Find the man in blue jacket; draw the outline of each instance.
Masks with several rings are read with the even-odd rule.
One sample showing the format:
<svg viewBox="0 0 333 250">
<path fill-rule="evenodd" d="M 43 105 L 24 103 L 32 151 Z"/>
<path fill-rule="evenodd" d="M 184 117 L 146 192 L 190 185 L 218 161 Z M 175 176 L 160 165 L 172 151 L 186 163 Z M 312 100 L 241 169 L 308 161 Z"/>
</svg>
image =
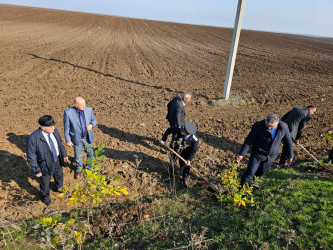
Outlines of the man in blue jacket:
<svg viewBox="0 0 333 250">
<path fill-rule="evenodd" d="M 241 186 L 247 183 L 249 185 L 254 176 L 262 176 L 269 168 L 278 155 L 281 142 L 283 141 L 286 148 L 287 158 L 287 162 L 291 164 L 293 157 L 293 148 L 291 136 L 287 125 L 283 122 L 279 120 L 278 116 L 274 114 L 269 114 L 265 120 L 259 121 L 254 124 L 250 132 L 244 142 L 238 156 L 238 162 L 244 157 L 251 147 L 251 154 L 249 159 L 248 166 L 241 180 Z"/>
<path fill-rule="evenodd" d="M 169 146 L 178 153 L 187 161 L 185 163 L 179 158 L 179 164 L 180 168 L 183 168 L 183 184 L 186 189 L 188 186 L 188 178 L 190 171 L 191 162 L 195 155 L 198 150 L 199 138 L 196 134 L 196 128 L 194 124 L 189 121 L 185 121 L 183 126 L 174 126 L 167 129 L 163 135 L 160 142 L 163 146 L 169 135 L 172 134 L 172 140 Z M 169 176 L 163 182 L 168 182 L 173 176 L 173 170 L 174 172 L 173 166 L 177 158 L 175 154 L 171 154 L 171 163 L 169 166 Z"/>
<path fill-rule="evenodd" d="M 93 133 L 92 129 L 96 126 L 97 122 L 94 115 L 91 107 L 86 107 L 85 100 L 81 97 L 76 97 L 74 101 L 74 106 L 65 110 L 64 113 L 64 133 L 67 146 L 72 147 L 74 146 L 74 156 L 76 164 L 77 169 L 74 176 L 75 179 L 79 178 L 81 173 L 83 169 L 82 156 L 83 148 L 87 154 L 87 159 L 93 156 Z M 89 170 L 92 166 L 87 166 Z"/>
<path fill-rule="evenodd" d="M 40 191 L 43 203 L 49 206 L 51 202 L 49 198 L 49 184 L 52 175 L 58 192 L 60 192 L 63 185 L 63 172 L 62 167 L 68 160 L 67 154 L 62 142 L 59 132 L 55 127 L 55 123 L 52 116 L 46 115 L 39 119 L 40 128 L 35 131 L 28 137 L 27 148 L 27 160 L 35 176 L 39 178 L 40 184 Z"/>
</svg>

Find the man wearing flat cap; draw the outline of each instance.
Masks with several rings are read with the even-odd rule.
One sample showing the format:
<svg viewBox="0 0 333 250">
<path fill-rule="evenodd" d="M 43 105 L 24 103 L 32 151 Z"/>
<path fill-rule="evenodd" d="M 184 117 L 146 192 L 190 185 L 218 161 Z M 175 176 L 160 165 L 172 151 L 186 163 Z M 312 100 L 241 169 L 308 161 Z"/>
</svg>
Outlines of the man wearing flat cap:
<svg viewBox="0 0 333 250">
<path fill-rule="evenodd" d="M 160 142 L 163 146 L 169 135 L 172 134 L 172 140 L 169 146 L 178 153 L 181 154 L 179 155 L 187 161 L 183 162 L 180 158 L 179 161 L 180 168 L 183 168 L 183 183 L 185 188 L 189 187 L 188 186 L 188 178 L 190 171 L 191 162 L 195 155 L 198 150 L 199 140 L 198 136 L 196 134 L 196 128 L 194 124 L 189 121 L 185 121 L 185 124 L 182 126 L 174 126 L 167 129 L 164 134 Z M 173 166 L 176 161 L 177 156 L 172 153 L 170 159 L 171 163 L 169 166 L 169 173 L 168 177 L 164 179 L 164 182 L 169 182 L 173 177 Z"/>
<path fill-rule="evenodd" d="M 68 160 L 67 154 L 62 142 L 59 132 L 55 127 L 55 123 L 53 117 L 49 115 L 44 115 L 37 121 L 41 126 L 28 137 L 27 148 L 27 160 L 35 176 L 39 178 L 40 186 L 40 191 L 43 203 L 47 205 L 51 204 L 49 193 L 50 189 L 49 184 L 52 175 L 58 192 L 60 192 L 63 185 L 63 172 L 62 167 Z"/>
</svg>

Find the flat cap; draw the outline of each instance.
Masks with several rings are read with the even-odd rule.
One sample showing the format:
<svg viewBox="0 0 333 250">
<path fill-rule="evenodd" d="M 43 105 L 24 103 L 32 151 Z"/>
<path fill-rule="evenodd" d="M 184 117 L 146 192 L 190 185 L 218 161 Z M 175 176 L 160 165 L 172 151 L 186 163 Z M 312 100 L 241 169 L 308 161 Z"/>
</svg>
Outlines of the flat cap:
<svg viewBox="0 0 333 250">
<path fill-rule="evenodd" d="M 52 116 L 48 115 L 43 115 L 45 116 L 40 117 L 38 121 L 38 123 L 42 126 L 48 127 L 53 126 L 56 124 Z"/>
<path fill-rule="evenodd" d="M 194 134 L 196 133 L 196 129 L 195 125 L 191 122 L 189 121 L 185 121 L 184 130 L 186 133 L 190 134 Z"/>
</svg>

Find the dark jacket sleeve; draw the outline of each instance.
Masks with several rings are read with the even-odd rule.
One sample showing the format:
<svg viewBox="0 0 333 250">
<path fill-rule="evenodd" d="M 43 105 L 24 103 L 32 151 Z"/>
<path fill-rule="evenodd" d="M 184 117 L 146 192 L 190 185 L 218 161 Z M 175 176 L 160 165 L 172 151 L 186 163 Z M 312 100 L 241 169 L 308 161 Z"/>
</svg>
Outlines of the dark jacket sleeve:
<svg viewBox="0 0 333 250">
<path fill-rule="evenodd" d="M 304 128 L 307 123 L 311 118 L 312 117 L 308 116 L 304 118 L 303 118 L 299 125 L 296 137 L 295 139 L 297 140 L 300 139 L 301 136 Z"/>
<path fill-rule="evenodd" d="M 257 121 L 252 127 L 250 132 L 246 138 L 243 144 L 239 153 L 239 155 L 243 156 L 244 157 L 247 153 L 248 151 L 255 142 L 256 142 L 259 131 L 259 125 Z"/>
<path fill-rule="evenodd" d="M 175 125 L 179 126 L 180 125 L 184 125 L 183 109 L 184 109 L 183 105 L 181 101 L 178 101 L 176 106 L 175 109 Z"/>
<path fill-rule="evenodd" d="M 30 166 L 33 173 L 36 174 L 40 173 L 41 171 L 40 167 L 38 166 L 37 157 L 37 152 L 36 138 L 35 134 L 31 134 L 28 138 L 27 147 L 27 151 L 26 149 L 27 155 L 27 160 Z"/>
<path fill-rule="evenodd" d="M 290 158 L 294 158 L 293 149 L 293 145 L 291 135 L 288 128 L 287 127 L 286 125 L 285 131 L 285 135 L 283 139 L 283 144 L 285 148 L 286 146 L 287 152 L 287 157 Z"/>
<path fill-rule="evenodd" d="M 193 147 L 188 157 L 189 158 L 185 160 L 187 160 L 192 161 L 194 157 L 198 150 L 199 140 L 199 138 L 195 143 L 194 141 Z"/>
<path fill-rule="evenodd" d="M 63 158 L 67 157 L 67 153 L 65 148 L 62 142 L 62 141 L 59 131 L 56 129 L 55 128 L 54 134 L 57 140 L 58 144 L 61 154 L 62 158 Z"/>
</svg>

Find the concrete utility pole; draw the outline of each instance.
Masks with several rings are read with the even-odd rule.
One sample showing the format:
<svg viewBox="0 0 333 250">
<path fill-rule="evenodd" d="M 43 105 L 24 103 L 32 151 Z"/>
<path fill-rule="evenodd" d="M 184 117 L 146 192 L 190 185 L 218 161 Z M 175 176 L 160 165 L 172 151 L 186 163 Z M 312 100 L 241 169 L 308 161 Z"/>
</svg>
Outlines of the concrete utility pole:
<svg viewBox="0 0 333 250">
<path fill-rule="evenodd" d="M 228 100 L 229 98 L 230 91 L 232 80 L 235 62 L 237 52 L 240 33 L 243 16 L 244 8 L 246 0 L 239 0 L 238 3 L 237 11 L 235 21 L 233 36 L 232 41 L 227 70 L 223 94 L 223 99 Z"/>
</svg>

